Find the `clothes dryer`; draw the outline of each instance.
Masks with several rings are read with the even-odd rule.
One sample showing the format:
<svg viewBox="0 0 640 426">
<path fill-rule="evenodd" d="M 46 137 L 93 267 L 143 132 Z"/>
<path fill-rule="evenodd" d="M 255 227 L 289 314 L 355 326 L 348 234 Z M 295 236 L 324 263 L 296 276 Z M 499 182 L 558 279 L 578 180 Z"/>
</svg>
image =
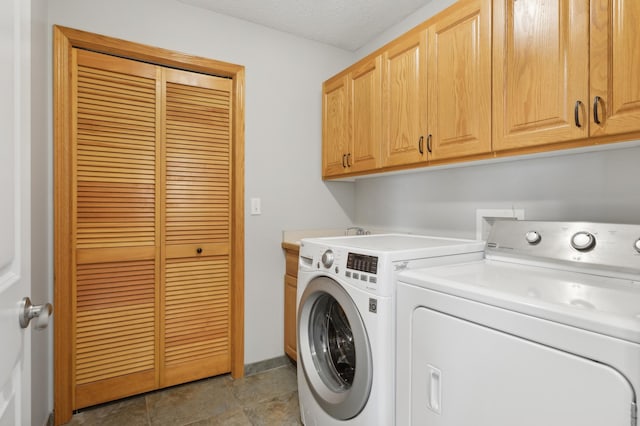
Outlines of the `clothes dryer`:
<svg viewBox="0 0 640 426">
<path fill-rule="evenodd" d="M 302 239 L 300 251 L 297 295 L 298 305 L 298 387 L 302 422 L 308 426 L 354 425 L 392 425 L 394 421 L 395 289 L 395 278 L 397 271 L 481 259 L 484 245 L 481 241 L 442 238 L 400 234 L 386 234 L 332 238 Z"/>
<path fill-rule="evenodd" d="M 397 425 L 450 426 L 470 425 L 481 426 L 625 426 L 637 424 L 637 395 L 640 390 L 640 226 L 595 223 L 503 221 L 494 225 L 488 238 L 485 260 L 408 271 L 399 274 L 397 288 Z"/>
</svg>

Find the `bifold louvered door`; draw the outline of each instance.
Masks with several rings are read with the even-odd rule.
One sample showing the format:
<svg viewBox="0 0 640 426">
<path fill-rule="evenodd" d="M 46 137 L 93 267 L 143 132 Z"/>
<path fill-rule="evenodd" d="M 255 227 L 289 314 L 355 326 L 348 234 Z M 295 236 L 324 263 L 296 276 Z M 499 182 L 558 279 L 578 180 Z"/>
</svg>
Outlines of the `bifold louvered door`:
<svg viewBox="0 0 640 426">
<path fill-rule="evenodd" d="M 163 327 L 161 385 L 166 386 L 230 371 L 230 190 L 230 144 L 231 80 L 176 70 L 163 70 L 166 90 L 165 103 L 164 148 L 165 170 L 163 253 Z"/>
<path fill-rule="evenodd" d="M 74 409 L 81 408 L 170 385 L 230 371 L 230 212 L 230 80 L 180 71 L 82 50 L 73 49 L 74 114 L 72 219 L 73 263 L 73 361 Z"/>
</svg>

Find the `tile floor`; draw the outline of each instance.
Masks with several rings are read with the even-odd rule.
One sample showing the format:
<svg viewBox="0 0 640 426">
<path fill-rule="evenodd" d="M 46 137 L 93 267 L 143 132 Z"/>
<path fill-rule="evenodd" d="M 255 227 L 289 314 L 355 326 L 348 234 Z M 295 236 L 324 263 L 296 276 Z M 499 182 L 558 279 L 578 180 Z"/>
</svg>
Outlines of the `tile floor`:
<svg viewBox="0 0 640 426">
<path fill-rule="evenodd" d="M 83 410 L 73 416 L 68 425 L 115 426 L 204 426 L 222 425 L 229 426 L 276 425 L 280 426 L 301 425 L 300 421 L 297 388 L 296 370 L 294 364 L 287 365 L 236 380 L 226 375 L 174 387 Z"/>
</svg>

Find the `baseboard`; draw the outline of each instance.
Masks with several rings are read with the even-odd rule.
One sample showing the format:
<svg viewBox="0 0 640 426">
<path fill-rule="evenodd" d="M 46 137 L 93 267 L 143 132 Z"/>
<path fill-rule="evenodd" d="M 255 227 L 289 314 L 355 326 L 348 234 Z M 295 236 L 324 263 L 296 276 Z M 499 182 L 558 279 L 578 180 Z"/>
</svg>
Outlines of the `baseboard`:
<svg viewBox="0 0 640 426">
<path fill-rule="evenodd" d="M 292 362 L 288 356 L 285 355 L 278 357 L 261 361 L 254 363 L 244 365 L 244 370 L 245 376 L 249 376 L 253 375 L 269 370 L 292 364 Z"/>
</svg>

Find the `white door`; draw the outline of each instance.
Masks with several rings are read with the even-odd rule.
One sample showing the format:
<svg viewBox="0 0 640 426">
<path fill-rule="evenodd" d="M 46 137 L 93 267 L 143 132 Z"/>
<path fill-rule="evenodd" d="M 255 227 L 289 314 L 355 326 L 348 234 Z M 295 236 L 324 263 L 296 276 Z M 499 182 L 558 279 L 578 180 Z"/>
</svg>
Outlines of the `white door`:
<svg viewBox="0 0 640 426">
<path fill-rule="evenodd" d="M 29 64 L 30 48 L 29 1 L 23 0 L 0 1 L 0 84 L 0 346 L 0 426 L 15 426 L 30 425 L 30 358 L 29 353 L 31 336 L 29 329 L 22 329 L 19 324 L 19 304 L 23 297 L 29 294 L 30 213 L 29 166 L 30 145 L 29 134 Z"/>
</svg>

